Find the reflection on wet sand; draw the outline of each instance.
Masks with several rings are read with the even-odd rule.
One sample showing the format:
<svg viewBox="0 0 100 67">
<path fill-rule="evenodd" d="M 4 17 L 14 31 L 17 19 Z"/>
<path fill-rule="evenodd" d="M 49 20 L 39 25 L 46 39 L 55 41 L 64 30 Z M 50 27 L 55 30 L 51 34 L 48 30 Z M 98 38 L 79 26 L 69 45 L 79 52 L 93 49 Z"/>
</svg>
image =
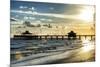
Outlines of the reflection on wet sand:
<svg viewBox="0 0 100 67">
<path fill-rule="evenodd" d="M 82 43 L 83 41 L 82 45 L 84 46 L 78 49 L 73 50 L 72 52 L 73 54 L 72 55 L 68 57 L 58 61 L 52 62 L 53 64 L 56 63 L 67 63 L 80 62 L 88 62 L 89 61 L 90 62 L 95 61 L 95 42 L 93 41 L 87 40 L 89 39 L 85 40 L 83 39 Z"/>
</svg>

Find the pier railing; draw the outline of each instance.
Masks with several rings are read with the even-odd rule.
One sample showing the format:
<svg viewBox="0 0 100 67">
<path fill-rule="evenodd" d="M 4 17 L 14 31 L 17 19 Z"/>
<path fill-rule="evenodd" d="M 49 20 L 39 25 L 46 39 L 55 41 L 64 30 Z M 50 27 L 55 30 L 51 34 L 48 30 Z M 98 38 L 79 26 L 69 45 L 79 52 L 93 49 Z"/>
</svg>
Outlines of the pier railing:
<svg viewBox="0 0 100 67">
<path fill-rule="evenodd" d="M 53 40 L 54 39 L 58 40 L 61 39 L 61 40 L 68 39 L 68 35 L 15 35 L 14 38 L 22 39 L 26 39 L 24 38 L 29 39 L 33 39 L 37 40 L 37 39 L 41 40 L 42 39 L 49 39 Z M 95 35 L 76 35 L 75 39 L 80 39 L 80 40 L 84 38 L 85 39 L 89 38 L 90 40 L 95 39 Z M 71 38 L 73 38 L 72 36 Z"/>
<path fill-rule="evenodd" d="M 38 37 L 38 39 L 52 39 L 50 40 L 54 39 L 58 40 L 59 39 L 63 39 L 61 40 L 66 39 L 68 39 L 68 35 L 37 35 Z M 76 38 L 81 40 L 82 38 L 86 39 L 89 38 L 90 40 L 95 39 L 95 35 L 77 35 Z"/>
</svg>

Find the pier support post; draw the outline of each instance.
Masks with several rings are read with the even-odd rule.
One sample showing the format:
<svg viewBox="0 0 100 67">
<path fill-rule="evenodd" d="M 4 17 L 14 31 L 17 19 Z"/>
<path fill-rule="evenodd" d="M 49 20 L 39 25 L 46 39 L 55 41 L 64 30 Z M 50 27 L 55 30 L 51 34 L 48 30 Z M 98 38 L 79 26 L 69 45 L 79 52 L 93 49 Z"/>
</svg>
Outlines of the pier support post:
<svg viewBox="0 0 100 67">
<path fill-rule="evenodd" d="M 85 40 L 87 38 L 86 34 L 85 36 Z"/>
<path fill-rule="evenodd" d="M 64 40 L 64 36 L 62 36 L 62 40 Z"/>
<path fill-rule="evenodd" d="M 79 40 L 81 40 L 81 36 L 79 34 Z"/>
<path fill-rule="evenodd" d="M 50 36 L 51 41 L 53 38 L 53 36 Z"/>
<path fill-rule="evenodd" d="M 47 36 L 45 36 L 45 39 L 47 39 Z"/>
<path fill-rule="evenodd" d="M 56 36 L 57 41 L 58 40 L 58 36 Z"/>
<path fill-rule="evenodd" d="M 91 41 L 93 39 L 92 35 L 91 37 Z"/>
<path fill-rule="evenodd" d="M 42 36 L 40 36 L 40 41 L 42 38 Z"/>
</svg>

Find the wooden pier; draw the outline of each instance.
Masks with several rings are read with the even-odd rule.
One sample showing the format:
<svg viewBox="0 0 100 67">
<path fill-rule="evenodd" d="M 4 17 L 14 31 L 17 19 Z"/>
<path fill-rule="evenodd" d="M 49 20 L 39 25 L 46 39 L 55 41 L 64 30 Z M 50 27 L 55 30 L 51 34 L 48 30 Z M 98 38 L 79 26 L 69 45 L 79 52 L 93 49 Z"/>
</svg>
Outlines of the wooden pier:
<svg viewBox="0 0 100 67">
<path fill-rule="evenodd" d="M 68 39 L 68 35 L 34 35 L 35 38 L 32 38 L 34 39 L 38 40 L 37 39 L 41 40 L 44 39 L 48 39 L 53 40 L 53 39 L 57 40 L 62 39 L 60 40 Z M 91 40 L 95 39 L 95 35 L 77 35 L 76 38 L 82 40 L 80 39 L 85 39 L 89 38 Z M 36 36 L 37 37 L 35 37 L 35 36 Z"/>
<path fill-rule="evenodd" d="M 14 35 L 14 39 L 27 39 L 25 40 L 29 39 L 27 40 L 32 39 L 36 40 L 40 39 L 38 40 L 45 39 L 52 39 L 50 40 L 55 39 L 57 40 L 62 39 L 60 40 L 69 39 L 80 39 L 80 40 L 84 38 L 85 39 L 90 38 L 90 40 L 95 39 L 95 35 L 78 35 L 75 33 L 73 32 L 75 31 L 70 31 L 70 32 L 66 34 L 68 35 L 34 35 L 28 31 L 26 31 L 20 35 Z"/>
<path fill-rule="evenodd" d="M 41 35 L 43 36 L 39 35 L 38 38 L 41 39 L 41 38 L 48 39 L 52 39 L 50 40 L 55 39 L 57 40 L 60 39 L 65 40 L 63 39 L 68 39 L 68 35 Z M 76 38 L 81 40 L 82 38 L 86 39 L 89 38 L 91 40 L 95 39 L 95 35 L 77 35 Z"/>
<path fill-rule="evenodd" d="M 68 39 L 68 35 L 24 35 L 26 36 L 22 35 L 16 35 L 15 34 L 14 39 L 19 39 L 20 40 L 21 39 L 30 40 L 34 39 L 32 40 L 39 40 L 46 39 L 55 40 L 53 39 L 58 40 L 63 40 Z M 75 39 L 81 39 L 79 40 L 84 39 L 90 38 L 88 39 L 92 40 L 95 39 L 95 35 L 76 35 Z M 73 39 L 75 37 L 69 37 Z"/>
</svg>

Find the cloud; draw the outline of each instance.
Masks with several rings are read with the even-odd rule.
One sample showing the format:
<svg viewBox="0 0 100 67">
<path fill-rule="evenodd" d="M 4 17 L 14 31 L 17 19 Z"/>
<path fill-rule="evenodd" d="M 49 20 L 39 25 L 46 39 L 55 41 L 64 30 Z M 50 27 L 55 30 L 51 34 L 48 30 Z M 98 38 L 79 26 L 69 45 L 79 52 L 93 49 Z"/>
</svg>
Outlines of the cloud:
<svg viewBox="0 0 100 67">
<path fill-rule="evenodd" d="M 47 20 L 44 18 L 39 19 L 42 21 L 43 21 Z"/>
<path fill-rule="evenodd" d="M 31 10 L 35 10 L 35 7 L 32 7 Z"/>
<path fill-rule="evenodd" d="M 46 21 L 50 22 L 54 21 L 51 19 L 46 19 Z"/>
<path fill-rule="evenodd" d="M 54 7 L 51 7 L 48 9 L 53 10 L 54 10 Z"/>
<path fill-rule="evenodd" d="M 29 19 L 33 20 L 37 19 L 34 17 L 29 17 Z"/>
<path fill-rule="evenodd" d="M 17 19 L 13 18 L 9 19 L 12 21 L 17 21 Z"/>
<path fill-rule="evenodd" d="M 34 22 L 36 22 L 37 25 L 37 23 L 40 24 L 43 22 L 39 20 L 38 20 Z"/>
<path fill-rule="evenodd" d="M 20 6 L 19 8 L 21 9 L 25 9 L 29 7 L 25 6 Z"/>
<path fill-rule="evenodd" d="M 48 19 L 49 22 L 54 21 L 52 19 Z"/>
<path fill-rule="evenodd" d="M 27 9 L 31 10 L 29 11 L 35 11 L 35 7 L 31 7 Z"/>
<path fill-rule="evenodd" d="M 26 16 L 23 18 L 26 20 L 29 18 Z"/>
<path fill-rule="evenodd" d="M 27 20 L 28 19 L 33 20 L 37 19 L 35 17 L 31 17 L 25 16 L 24 19 Z"/>
<path fill-rule="evenodd" d="M 34 9 L 35 11 L 35 7 L 30 7 L 30 8 L 26 6 L 19 6 L 20 9 L 28 9 L 33 11 Z"/>
<path fill-rule="evenodd" d="M 39 20 L 44 21 L 50 21 L 48 22 L 54 21 L 52 19 L 48 19 L 42 18 Z"/>
<path fill-rule="evenodd" d="M 69 19 L 78 19 L 78 17 L 75 17 L 78 15 L 67 15 L 59 14 L 47 13 L 41 13 L 34 11 L 35 12 L 29 11 L 17 10 L 11 10 L 11 12 L 18 13 L 26 14 L 35 15 L 45 16 L 58 18 Z"/>
<path fill-rule="evenodd" d="M 23 6 L 18 7 L 21 8 L 23 8 Z"/>
</svg>

